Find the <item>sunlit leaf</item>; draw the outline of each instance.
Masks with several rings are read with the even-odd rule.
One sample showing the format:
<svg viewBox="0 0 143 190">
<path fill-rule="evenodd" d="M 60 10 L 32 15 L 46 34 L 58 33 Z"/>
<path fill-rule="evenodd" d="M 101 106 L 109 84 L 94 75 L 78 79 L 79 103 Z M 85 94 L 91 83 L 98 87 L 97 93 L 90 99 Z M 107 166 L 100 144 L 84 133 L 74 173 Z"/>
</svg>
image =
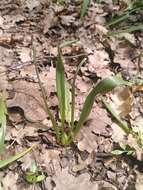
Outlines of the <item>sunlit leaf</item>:
<svg viewBox="0 0 143 190">
<path fill-rule="evenodd" d="M 115 149 L 117 150 L 113 150 L 111 153 L 115 155 L 120 155 L 126 152 L 125 150 L 121 150 Z"/>
</svg>

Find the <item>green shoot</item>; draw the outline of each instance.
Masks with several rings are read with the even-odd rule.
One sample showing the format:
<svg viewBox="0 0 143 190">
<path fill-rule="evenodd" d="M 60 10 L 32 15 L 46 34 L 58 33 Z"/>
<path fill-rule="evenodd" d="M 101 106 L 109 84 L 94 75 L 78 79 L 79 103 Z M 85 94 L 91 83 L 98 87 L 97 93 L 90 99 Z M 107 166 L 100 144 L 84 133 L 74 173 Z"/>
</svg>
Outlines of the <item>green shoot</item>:
<svg viewBox="0 0 143 190">
<path fill-rule="evenodd" d="M 79 65 L 78 66 L 73 79 L 72 88 L 71 90 L 72 94 L 72 99 L 71 108 L 72 106 L 71 111 L 71 125 L 73 130 L 74 126 L 74 118 L 75 104 L 75 84 L 78 73 L 82 65 L 85 63 L 86 59 L 83 59 Z"/>
<path fill-rule="evenodd" d="M 25 179 L 28 183 L 32 183 L 33 184 L 41 182 L 45 179 L 45 175 L 41 173 L 38 169 L 36 162 L 33 160 L 31 166 L 30 170 L 26 172 Z"/>
<path fill-rule="evenodd" d="M 86 98 L 86 99 L 81 112 L 80 117 L 76 125 L 74 124 L 75 122 L 74 116 L 75 114 L 75 84 L 78 73 L 81 67 L 85 62 L 86 58 L 85 60 L 84 58 L 78 66 L 74 76 L 71 88 L 71 102 L 70 99 L 70 93 L 67 81 L 65 75 L 65 71 L 64 64 L 61 53 L 61 49 L 67 45 L 71 45 L 71 44 L 76 42 L 75 40 L 73 41 L 64 42 L 64 43 L 58 47 L 58 54 L 56 64 L 56 87 L 57 95 L 59 103 L 59 113 L 61 121 L 59 125 L 59 122 L 54 117 L 49 109 L 44 90 L 40 80 L 39 73 L 35 62 L 35 58 L 32 60 L 34 60 L 35 67 L 39 84 L 42 94 L 42 95 L 48 115 L 52 122 L 55 133 L 58 143 L 62 144 L 63 145 L 68 145 L 73 141 L 77 134 L 83 126 L 86 120 L 90 113 L 96 96 L 102 94 L 104 94 L 110 91 L 114 88 L 120 85 L 130 85 L 129 83 L 120 78 L 116 76 L 110 77 L 103 80 L 98 83 L 90 92 Z M 35 54 L 33 54 L 34 56 L 35 57 Z"/>
<path fill-rule="evenodd" d="M 91 91 L 87 97 L 86 99 L 83 107 L 82 110 L 77 126 L 75 127 L 74 134 L 76 135 L 79 131 L 83 125 L 85 121 L 89 115 L 91 111 L 95 98 L 97 95 L 104 94 L 112 90 L 116 87 L 122 85 L 128 85 L 130 84 L 119 77 L 115 76 L 114 76 L 112 77 L 111 77 L 104 79 L 97 84 Z"/>
<path fill-rule="evenodd" d="M 141 30 L 143 30 L 143 24 L 139 24 L 141 25 L 138 25 L 126 27 L 121 30 L 114 32 L 108 32 L 107 36 L 108 35 L 110 37 L 115 36 L 122 33 L 129 33 Z"/>
<path fill-rule="evenodd" d="M 4 147 L 5 136 L 6 126 L 6 118 L 7 110 L 5 101 L 4 97 L 0 97 L 0 153 L 3 151 Z"/>
<path fill-rule="evenodd" d="M 106 102 L 105 98 L 102 97 L 102 101 L 104 105 L 109 112 L 117 122 L 119 126 L 126 134 L 130 134 L 131 132 L 131 130 L 128 126 L 126 122 L 121 120 L 119 116 L 116 114 L 115 110 L 113 110 L 111 106 Z"/>
<path fill-rule="evenodd" d="M 14 156 L 12 156 L 4 160 L 0 160 L 0 169 L 6 166 L 19 159 L 32 150 L 35 145 L 33 145 L 33 146 L 22 152 L 17 154 Z"/>
<path fill-rule="evenodd" d="M 65 89 L 66 89 L 65 85 L 66 83 L 64 67 L 61 55 L 61 50 L 58 46 L 58 56 L 56 66 L 56 84 L 57 94 L 59 102 L 60 113 L 61 117 L 61 129 L 62 133 L 64 133 L 64 129 L 65 117 L 65 109 L 66 104 L 65 99 L 66 101 L 65 94 Z"/>
<path fill-rule="evenodd" d="M 90 0 L 83 0 L 83 2 L 81 12 L 80 18 L 82 21 L 85 16 L 87 12 L 88 7 L 90 3 Z"/>
</svg>

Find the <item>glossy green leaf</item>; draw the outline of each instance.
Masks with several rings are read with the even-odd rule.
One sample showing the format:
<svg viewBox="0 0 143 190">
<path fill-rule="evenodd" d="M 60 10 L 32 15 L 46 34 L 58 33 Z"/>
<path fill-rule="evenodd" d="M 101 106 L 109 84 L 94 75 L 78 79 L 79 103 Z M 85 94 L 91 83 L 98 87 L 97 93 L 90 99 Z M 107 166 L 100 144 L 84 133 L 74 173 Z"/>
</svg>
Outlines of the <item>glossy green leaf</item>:
<svg viewBox="0 0 143 190">
<path fill-rule="evenodd" d="M 81 11 L 81 16 L 80 17 L 82 21 L 87 12 L 88 7 L 90 3 L 90 0 L 83 0 L 83 3 Z"/>
<path fill-rule="evenodd" d="M 31 151 L 34 146 L 33 144 L 33 146 L 22 152 L 17 154 L 14 156 L 12 156 L 4 160 L 0 160 L 0 169 L 8 165 L 9 164 L 10 164 L 18 159 L 19 159 L 29 152 Z"/>
<path fill-rule="evenodd" d="M 4 97 L 0 97 L 0 152 L 2 152 L 4 148 L 5 135 L 6 127 L 6 118 L 7 110 L 5 101 Z"/>
<path fill-rule="evenodd" d="M 100 94 L 104 94 L 110 91 L 116 87 L 120 85 L 129 85 L 131 84 L 125 81 L 119 77 L 115 76 L 111 76 L 111 77 L 104 79 L 101 81 L 94 87 L 86 98 L 84 105 L 82 109 L 82 110 L 78 123 L 75 128 L 74 131 L 75 136 L 79 131 L 83 125 L 90 113 L 95 99 L 96 95 Z"/>
</svg>

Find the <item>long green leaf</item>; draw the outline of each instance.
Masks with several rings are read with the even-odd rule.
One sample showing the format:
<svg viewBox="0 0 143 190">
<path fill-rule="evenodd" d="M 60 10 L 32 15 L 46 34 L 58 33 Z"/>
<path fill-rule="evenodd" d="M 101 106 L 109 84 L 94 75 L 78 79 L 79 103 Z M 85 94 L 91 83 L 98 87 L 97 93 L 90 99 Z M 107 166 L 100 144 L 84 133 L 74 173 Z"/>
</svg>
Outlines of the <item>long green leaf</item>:
<svg viewBox="0 0 143 190">
<path fill-rule="evenodd" d="M 71 100 L 71 95 L 70 86 L 68 82 L 67 81 L 66 79 L 65 81 L 65 119 L 68 123 L 69 127 L 70 126 L 71 120 L 71 104 L 70 106 Z"/>
<path fill-rule="evenodd" d="M 114 76 L 104 79 L 97 84 L 91 91 L 87 97 L 86 99 L 83 107 L 82 110 L 78 123 L 75 128 L 74 131 L 74 135 L 76 135 L 79 131 L 83 125 L 90 113 L 95 99 L 96 95 L 100 94 L 104 94 L 110 91 L 114 88 L 120 85 L 131 85 L 130 83 L 125 81 L 119 77 L 115 76 Z"/>
<path fill-rule="evenodd" d="M 74 126 L 74 118 L 75 104 L 75 82 L 79 71 L 82 65 L 85 63 L 86 59 L 85 57 L 80 63 L 77 68 L 76 72 L 75 72 L 72 84 L 72 90 L 71 88 L 72 95 L 72 99 L 71 108 L 72 106 L 71 111 L 71 125 L 73 130 Z"/>
<path fill-rule="evenodd" d="M 7 110 L 5 101 L 3 97 L 0 97 L 0 152 L 2 152 L 4 148 L 5 135 L 6 127 L 6 118 Z"/>
<path fill-rule="evenodd" d="M 33 146 L 22 152 L 17 154 L 14 156 L 12 156 L 4 160 L 0 160 L 0 169 L 8 165 L 9 164 L 10 164 L 18 159 L 19 159 L 32 150 L 32 148 L 36 145 L 33 145 Z"/>
<path fill-rule="evenodd" d="M 65 74 L 63 61 L 61 55 L 60 49 L 58 46 L 58 56 L 56 64 L 56 85 L 57 93 L 59 104 L 60 113 L 61 117 L 62 131 L 63 132 L 64 132 L 64 128 L 65 116 L 65 109 L 66 107 L 65 98 L 66 100 L 65 95 L 65 90 L 66 86 L 65 88 L 66 83 Z"/>
<path fill-rule="evenodd" d="M 133 26 L 129 26 L 121 30 L 113 32 L 109 32 L 106 34 L 110 37 L 111 36 L 115 36 L 122 33 L 129 33 L 134 32 L 139 30 L 143 30 L 143 24 L 138 24 L 140 25 Z"/>
<path fill-rule="evenodd" d="M 78 40 L 68 40 L 70 41 L 66 41 L 60 44 L 59 47 L 60 49 L 65 47 L 76 43 L 80 41 Z"/>
<path fill-rule="evenodd" d="M 106 102 L 105 98 L 102 97 L 102 101 L 104 104 L 106 108 L 111 114 L 117 122 L 120 128 L 127 134 L 131 133 L 131 131 L 126 122 L 121 120 L 119 116 L 116 114 L 115 110 L 113 110 L 111 106 Z"/>
<path fill-rule="evenodd" d="M 87 11 L 90 1 L 91 0 L 83 0 L 83 3 L 81 11 L 81 16 L 80 17 L 82 21 L 85 15 L 86 15 Z"/>
</svg>

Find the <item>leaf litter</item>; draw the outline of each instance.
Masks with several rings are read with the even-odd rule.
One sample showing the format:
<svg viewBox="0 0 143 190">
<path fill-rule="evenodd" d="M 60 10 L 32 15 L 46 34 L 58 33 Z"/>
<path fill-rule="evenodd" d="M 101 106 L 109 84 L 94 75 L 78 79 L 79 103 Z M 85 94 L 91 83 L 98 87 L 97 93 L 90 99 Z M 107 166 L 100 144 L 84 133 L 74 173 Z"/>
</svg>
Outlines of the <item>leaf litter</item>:
<svg viewBox="0 0 143 190">
<path fill-rule="evenodd" d="M 141 178 L 142 174 L 136 168 L 136 162 L 130 163 L 130 159 L 126 160 L 123 156 L 119 159 L 110 154 L 114 148 L 114 144 L 122 141 L 135 149 L 137 160 L 142 160 L 142 150 L 131 135 L 127 136 L 120 129 L 104 108 L 96 101 L 89 118 L 76 141 L 76 146 L 68 148 L 59 147 L 56 143 L 51 129 L 51 125 L 44 110 L 43 102 L 40 93 L 33 65 L 31 65 L 31 40 L 33 34 L 37 50 L 37 60 L 40 64 L 39 73 L 53 112 L 57 115 L 57 101 L 55 91 L 55 59 L 57 55 L 56 46 L 66 39 L 80 39 L 80 49 L 78 45 L 69 48 L 65 48 L 63 54 L 65 57 L 65 66 L 67 73 L 68 80 L 73 76 L 73 72 L 82 57 L 77 59 L 76 55 L 84 53 L 88 56 L 88 61 L 82 68 L 77 80 L 77 100 L 76 105 L 77 113 L 76 118 L 79 118 L 79 111 L 83 103 L 84 98 L 92 85 L 97 82 L 99 78 L 104 78 L 120 71 L 123 73 L 125 78 L 131 79 L 140 71 L 139 78 L 141 78 L 142 68 L 142 58 L 141 53 L 142 43 L 142 36 L 139 34 L 126 35 L 124 40 L 120 35 L 120 39 L 115 37 L 107 39 L 106 35 L 110 29 L 105 26 L 107 18 L 122 8 L 124 4 L 122 0 L 121 5 L 113 5 L 112 1 L 99 4 L 92 1 L 84 21 L 81 25 L 79 18 L 81 5 L 78 1 L 73 2 L 69 1 L 69 5 L 62 5 L 47 1 L 42 0 L 34 2 L 30 0 L 24 1 L 8 1 L 10 2 L 0 1 L 0 8 L 1 12 L 0 19 L 0 32 L 1 36 L 0 45 L 0 54 L 1 90 L 6 92 L 8 108 L 10 110 L 8 127 L 6 137 L 6 147 L 11 147 L 8 151 L 8 156 L 24 147 L 26 148 L 34 143 L 38 143 L 37 148 L 31 153 L 22 158 L 15 163 L 0 172 L 1 180 L 4 189 L 11 187 L 13 189 L 33 189 L 31 185 L 26 183 L 23 177 L 25 172 L 30 166 L 31 160 L 35 159 L 41 171 L 45 173 L 46 177 L 45 181 L 40 184 L 34 184 L 34 189 L 78 189 L 117 189 L 128 189 L 132 186 L 138 190 L 142 188 Z M 133 92 L 128 89 L 118 89 L 108 96 L 112 101 L 112 105 L 121 117 L 129 122 L 134 131 L 140 134 L 140 143 L 142 139 L 142 99 L 137 90 Z M 16 34 L 20 36 L 18 40 L 11 37 Z M 23 114 L 18 117 L 15 115 L 20 113 L 21 109 Z M 107 41 L 108 49 L 105 45 L 106 39 Z M 137 45 L 136 37 L 139 41 Z M 73 58 L 68 58 L 68 56 L 73 56 Z"/>
</svg>

